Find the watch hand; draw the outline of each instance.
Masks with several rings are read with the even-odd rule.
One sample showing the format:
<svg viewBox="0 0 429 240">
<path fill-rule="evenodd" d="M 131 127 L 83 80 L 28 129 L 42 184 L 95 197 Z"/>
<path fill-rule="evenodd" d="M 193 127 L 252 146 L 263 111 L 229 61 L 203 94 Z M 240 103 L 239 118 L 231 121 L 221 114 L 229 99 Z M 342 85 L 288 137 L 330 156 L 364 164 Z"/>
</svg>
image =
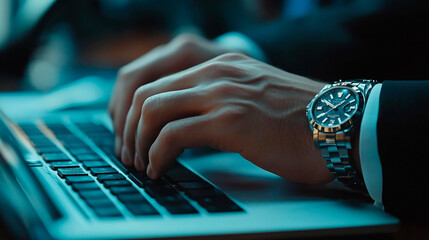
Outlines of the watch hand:
<svg viewBox="0 0 429 240">
<path fill-rule="evenodd" d="M 319 118 L 325 115 L 331 111 L 335 109 L 336 108 L 332 108 L 326 112 L 322 113 L 315 117 L 318 118 Z"/>
<path fill-rule="evenodd" d="M 335 106 L 331 103 L 325 99 L 322 99 L 321 101 L 326 104 L 332 108 L 335 108 Z"/>
<path fill-rule="evenodd" d="M 333 107 L 329 110 L 326 112 L 322 113 L 315 117 L 318 118 L 319 118 L 325 115 L 331 111 L 342 105 L 345 101 L 344 99 L 343 101 L 338 104 L 334 106 L 334 105 L 332 105 Z"/>
<path fill-rule="evenodd" d="M 342 105 L 345 101 L 344 99 L 343 101 L 333 107 L 333 109 L 335 109 Z"/>
</svg>

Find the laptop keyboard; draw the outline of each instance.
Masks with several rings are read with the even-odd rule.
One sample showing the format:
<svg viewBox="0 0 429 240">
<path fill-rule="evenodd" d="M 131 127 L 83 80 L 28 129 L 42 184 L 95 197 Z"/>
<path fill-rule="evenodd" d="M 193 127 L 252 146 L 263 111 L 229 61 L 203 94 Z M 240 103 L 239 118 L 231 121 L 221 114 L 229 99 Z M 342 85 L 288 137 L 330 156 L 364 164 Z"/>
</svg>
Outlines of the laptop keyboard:
<svg viewBox="0 0 429 240">
<path fill-rule="evenodd" d="M 99 217 L 124 217 L 123 210 L 119 205 L 123 205 L 135 217 L 160 215 L 160 207 L 165 209 L 171 215 L 198 214 L 204 211 L 208 213 L 231 212 L 243 212 L 243 210 L 227 196 L 217 188 L 194 173 L 178 162 L 161 178 L 157 180 L 150 179 L 146 174 L 124 166 L 114 153 L 114 135 L 102 125 L 90 122 L 73 124 L 91 140 L 93 145 L 100 149 L 114 164 L 112 165 L 96 152 L 91 145 L 84 141 L 62 124 L 46 124 L 61 144 L 64 149 L 60 148 L 34 124 L 23 124 L 19 125 L 47 164 L 67 186 L 77 193 L 86 204 Z M 141 189 L 158 204 L 151 204 L 147 197 L 141 193 Z M 111 201 L 115 198 L 119 201 Z"/>
</svg>

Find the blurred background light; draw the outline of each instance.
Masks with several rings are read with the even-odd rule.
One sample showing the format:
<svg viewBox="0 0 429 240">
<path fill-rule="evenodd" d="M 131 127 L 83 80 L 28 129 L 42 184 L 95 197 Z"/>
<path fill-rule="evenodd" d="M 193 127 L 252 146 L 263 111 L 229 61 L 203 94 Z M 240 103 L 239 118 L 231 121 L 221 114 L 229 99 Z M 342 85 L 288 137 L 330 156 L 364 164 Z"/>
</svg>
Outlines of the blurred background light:
<svg viewBox="0 0 429 240">
<path fill-rule="evenodd" d="M 11 0 L 4 0 L 0 1 L 0 50 L 8 37 L 10 31 L 9 28 L 10 30 L 11 18 L 10 20 L 11 12 L 10 10 L 11 6 Z"/>
</svg>

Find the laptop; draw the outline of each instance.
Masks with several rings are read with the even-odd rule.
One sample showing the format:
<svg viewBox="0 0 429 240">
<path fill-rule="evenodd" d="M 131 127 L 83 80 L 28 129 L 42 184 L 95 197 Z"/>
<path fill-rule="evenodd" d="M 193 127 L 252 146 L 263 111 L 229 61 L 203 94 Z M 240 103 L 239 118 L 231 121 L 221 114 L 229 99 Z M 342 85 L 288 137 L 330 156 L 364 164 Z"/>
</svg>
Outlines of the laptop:
<svg viewBox="0 0 429 240">
<path fill-rule="evenodd" d="M 261 169 L 234 153 L 220 152 L 206 147 L 187 150 L 177 159 L 177 163 L 159 180 L 149 179 L 144 173 L 123 166 L 114 153 L 114 142 L 111 121 L 104 110 L 77 110 L 40 113 L 37 117 L 24 115 L 8 118 L 4 113 L 0 114 L 0 213 L 4 222 L 16 238 L 31 239 L 260 239 L 342 235 L 347 234 L 385 233 L 397 230 L 399 220 L 373 206 L 368 198 L 344 188 L 337 182 L 319 186 L 312 186 L 293 183 Z M 11 104 L 15 99 L 11 95 L 8 99 Z"/>
</svg>

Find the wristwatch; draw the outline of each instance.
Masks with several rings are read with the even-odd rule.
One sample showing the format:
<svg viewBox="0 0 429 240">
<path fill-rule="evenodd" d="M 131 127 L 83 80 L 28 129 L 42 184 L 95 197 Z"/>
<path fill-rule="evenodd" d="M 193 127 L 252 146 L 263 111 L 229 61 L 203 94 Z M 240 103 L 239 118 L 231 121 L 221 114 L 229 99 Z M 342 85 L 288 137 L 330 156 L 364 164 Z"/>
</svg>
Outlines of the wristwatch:
<svg viewBox="0 0 429 240">
<path fill-rule="evenodd" d="M 352 147 L 351 140 L 354 134 L 358 134 L 355 130 L 360 124 L 365 107 L 367 98 L 372 88 L 377 82 L 374 80 L 363 80 L 338 81 L 332 84 L 326 85 L 313 99 L 307 106 L 307 115 L 313 134 L 313 138 L 315 146 L 320 149 L 323 158 L 326 162 L 328 168 L 335 177 L 338 180 L 348 187 L 358 190 L 363 190 L 365 188 L 362 176 L 357 170 L 354 162 L 351 158 L 351 153 Z"/>
</svg>

